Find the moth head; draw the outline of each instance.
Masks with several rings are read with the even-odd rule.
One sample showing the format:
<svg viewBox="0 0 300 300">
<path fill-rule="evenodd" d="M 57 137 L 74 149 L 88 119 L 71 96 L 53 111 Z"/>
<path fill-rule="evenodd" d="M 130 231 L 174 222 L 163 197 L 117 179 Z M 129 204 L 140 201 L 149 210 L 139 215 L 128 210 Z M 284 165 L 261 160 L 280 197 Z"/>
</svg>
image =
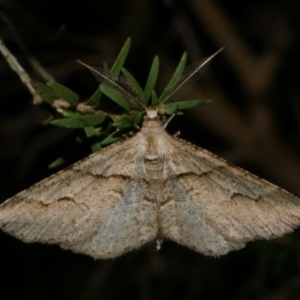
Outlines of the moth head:
<svg viewBox="0 0 300 300">
<path fill-rule="evenodd" d="M 148 119 L 153 119 L 151 120 L 156 119 L 158 118 L 158 114 L 156 110 L 150 110 L 152 109 L 146 111 L 146 116 L 144 116 Z"/>
</svg>

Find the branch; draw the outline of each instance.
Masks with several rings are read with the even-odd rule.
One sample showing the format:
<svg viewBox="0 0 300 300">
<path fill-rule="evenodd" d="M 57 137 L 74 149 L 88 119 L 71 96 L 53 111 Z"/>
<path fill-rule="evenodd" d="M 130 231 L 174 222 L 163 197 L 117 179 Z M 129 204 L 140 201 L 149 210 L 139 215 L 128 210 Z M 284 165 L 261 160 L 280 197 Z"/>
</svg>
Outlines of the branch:
<svg viewBox="0 0 300 300">
<path fill-rule="evenodd" d="M 20 65 L 17 60 L 7 48 L 2 40 L 0 38 L 0 51 L 12 69 L 12 70 L 16 72 L 23 83 L 27 88 L 32 95 L 33 97 L 33 104 L 37 105 L 42 103 L 42 101 L 41 97 L 37 94 L 31 83 L 31 79 L 27 72 Z"/>
</svg>

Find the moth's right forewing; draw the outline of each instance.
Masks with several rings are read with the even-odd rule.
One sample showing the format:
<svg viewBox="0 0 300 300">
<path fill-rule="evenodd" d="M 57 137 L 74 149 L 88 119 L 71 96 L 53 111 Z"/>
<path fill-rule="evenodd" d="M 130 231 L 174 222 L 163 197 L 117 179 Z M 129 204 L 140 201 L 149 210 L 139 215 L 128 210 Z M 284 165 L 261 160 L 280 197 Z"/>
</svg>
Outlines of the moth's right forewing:
<svg viewBox="0 0 300 300">
<path fill-rule="evenodd" d="M 59 244 L 64 248 L 78 252 L 88 254 L 96 258 L 114 257 L 130 250 L 136 248 L 153 239 L 157 235 L 156 212 L 152 204 L 143 201 L 144 188 L 139 181 L 143 179 L 143 169 L 140 165 L 141 145 L 138 136 L 127 141 L 113 145 L 99 152 L 94 154 L 64 170 L 38 183 L 8 200 L 0 206 L 0 229 L 26 242 L 38 242 L 54 244 Z"/>
</svg>

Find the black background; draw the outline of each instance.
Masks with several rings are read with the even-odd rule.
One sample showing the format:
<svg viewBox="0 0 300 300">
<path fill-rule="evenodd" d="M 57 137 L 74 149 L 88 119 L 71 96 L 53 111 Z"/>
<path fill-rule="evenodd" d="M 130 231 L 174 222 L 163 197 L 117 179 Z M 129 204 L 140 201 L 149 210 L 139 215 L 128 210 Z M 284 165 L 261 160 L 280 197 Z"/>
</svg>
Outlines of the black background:
<svg viewBox="0 0 300 300">
<path fill-rule="evenodd" d="M 171 133 L 181 130 L 181 137 L 209 150 L 250 171 L 275 183 L 300 197 L 299 126 L 300 117 L 299 62 L 299 0 L 277 1 L 210 1 L 156 1 L 148 0 L 72 1 L 0 0 L 0 9 L 8 18 L 29 50 L 56 80 L 77 92 L 83 100 L 87 99 L 97 87 L 96 81 L 75 59 L 99 66 L 105 61 L 109 64 L 113 62 L 127 37 L 132 36 L 132 46 L 125 66 L 144 84 L 154 55 L 159 54 L 161 67 L 157 91 L 161 91 L 171 75 L 183 51 L 187 50 L 191 62 L 207 56 L 225 45 L 226 49 L 213 60 L 208 70 L 186 98 L 208 98 L 213 100 L 212 104 L 190 110 L 182 117 L 177 117 L 167 129 Z M 260 241 L 248 244 L 246 248 L 219 258 L 207 257 L 170 242 L 165 242 L 161 251 L 156 252 L 154 242 L 117 259 L 103 261 L 61 250 L 58 246 L 49 246 L 23 243 L 0 232 L 0 299 L 255 299 L 300 299 L 300 255 L 299 230 L 274 241 Z M 76 134 L 71 130 L 40 126 L 41 122 L 47 117 L 47 109 L 33 105 L 31 96 L 4 59 L 0 59 L 0 187 L 0 200 L 2 201 L 56 171 L 47 169 L 48 164 L 67 151 Z M 0 21 L 0 37 L 33 79 L 42 80 L 32 70 L 24 54 L 17 46 L 8 27 Z M 90 150 L 87 145 L 71 159 L 75 161 L 88 155 Z"/>
</svg>

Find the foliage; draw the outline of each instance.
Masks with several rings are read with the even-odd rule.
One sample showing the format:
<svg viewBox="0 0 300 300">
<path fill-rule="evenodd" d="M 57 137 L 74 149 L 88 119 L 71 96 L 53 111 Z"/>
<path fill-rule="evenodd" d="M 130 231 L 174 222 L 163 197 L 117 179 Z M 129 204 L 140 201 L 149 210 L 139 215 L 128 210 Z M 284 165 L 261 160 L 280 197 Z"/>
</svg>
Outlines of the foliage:
<svg viewBox="0 0 300 300">
<path fill-rule="evenodd" d="M 126 132 L 135 130 L 141 122 L 143 114 L 147 113 L 147 109 L 154 109 L 163 116 L 163 121 L 166 121 L 168 115 L 177 114 L 182 114 L 181 110 L 204 104 L 209 102 L 209 100 L 192 100 L 176 101 L 172 100 L 174 91 L 183 80 L 188 81 L 194 75 L 189 73 L 183 76 L 186 71 L 187 54 L 183 53 L 182 57 L 172 77 L 161 95 L 158 98 L 154 90 L 159 71 L 159 58 L 155 56 L 144 88 L 142 88 L 138 82 L 130 72 L 123 67 L 129 51 L 130 45 L 130 39 L 127 39 L 116 60 L 111 69 L 92 67 L 79 62 L 89 68 L 92 73 L 100 83 L 98 88 L 88 100 L 84 102 L 80 102 L 78 95 L 63 85 L 53 82 L 48 82 L 46 85 L 39 82 L 32 82 L 34 87 L 43 100 L 46 105 L 50 105 L 56 109 L 46 123 L 50 123 L 57 126 L 84 130 L 86 136 L 90 143 L 91 148 L 93 152 L 100 150 L 102 146 L 105 146 L 115 142 L 121 140 Z M 124 110 L 121 115 L 112 115 L 101 110 L 101 106 L 103 97 L 108 97 Z M 65 162 L 65 156 L 57 159 L 49 166 L 56 167 Z M 196 74 L 202 66 L 198 65 L 193 70 Z"/>
</svg>

